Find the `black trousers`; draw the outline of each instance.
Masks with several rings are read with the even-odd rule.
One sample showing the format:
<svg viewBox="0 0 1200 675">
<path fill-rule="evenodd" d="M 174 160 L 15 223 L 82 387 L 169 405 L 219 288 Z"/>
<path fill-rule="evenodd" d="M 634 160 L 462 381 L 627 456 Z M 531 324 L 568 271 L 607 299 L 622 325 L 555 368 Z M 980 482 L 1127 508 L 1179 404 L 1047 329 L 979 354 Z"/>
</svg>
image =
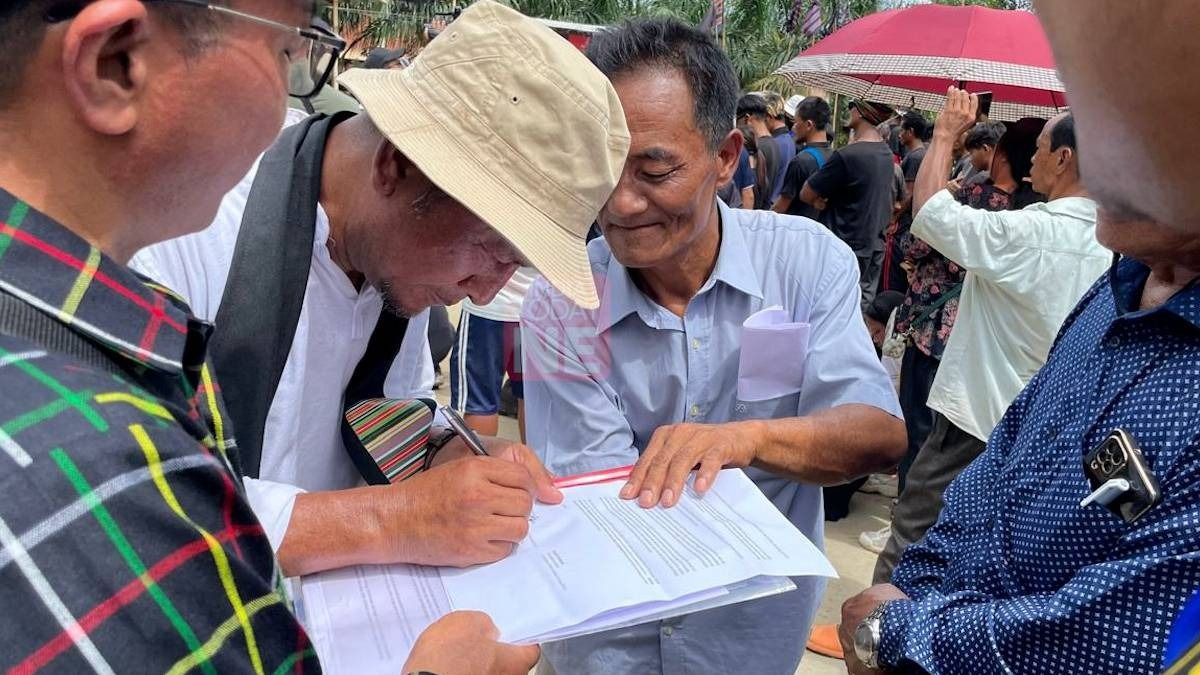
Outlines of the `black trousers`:
<svg viewBox="0 0 1200 675">
<path fill-rule="evenodd" d="M 832 522 L 845 518 L 849 513 L 851 500 L 855 493 L 859 490 L 869 477 L 863 477 L 845 484 L 833 486 L 827 486 L 823 488 L 824 508 L 824 520 Z"/>
<path fill-rule="evenodd" d="M 905 349 L 902 361 L 898 397 L 903 414 L 908 438 L 907 452 L 899 467 L 899 477 L 898 487 L 901 492 L 905 487 L 908 471 L 929 434 L 932 426 L 933 414 L 927 405 L 929 395 L 940 361 L 926 354 L 911 344 Z"/>
</svg>

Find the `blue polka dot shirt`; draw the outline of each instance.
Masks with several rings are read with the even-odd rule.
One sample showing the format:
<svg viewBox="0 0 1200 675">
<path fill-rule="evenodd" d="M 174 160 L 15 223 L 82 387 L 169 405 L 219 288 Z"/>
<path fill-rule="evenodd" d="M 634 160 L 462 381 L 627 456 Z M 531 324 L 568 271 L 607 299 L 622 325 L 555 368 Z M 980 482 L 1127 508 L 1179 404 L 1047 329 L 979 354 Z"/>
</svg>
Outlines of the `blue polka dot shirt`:
<svg viewBox="0 0 1200 675">
<path fill-rule="evenodd" d="M 1173 619 L 1200 581 L 1200 288 L 1191 285 L 1157 309 L 1138 311 L 1140 294 L 1149 272 L 1143 264 L 1125 258 L 1089 290 L 1065 324 L 1046 364 L 1014 402 L 994 431 L 985 450 L 949 487 L 940 519 L 923 540 L 907 549 L 891 580 L 911 598 L 889 604 L 884 617 L 880 661 L 890 668 L 935 673 L 1157 673 Z M 1103 441 L 1116 427 L 1131 432 L 1161 486 L 1163 501 L 1130 525 L 1096 503 L 1081 509 L 1080 501 L 1091 492 L 1081 457 Z"/>
</svg>

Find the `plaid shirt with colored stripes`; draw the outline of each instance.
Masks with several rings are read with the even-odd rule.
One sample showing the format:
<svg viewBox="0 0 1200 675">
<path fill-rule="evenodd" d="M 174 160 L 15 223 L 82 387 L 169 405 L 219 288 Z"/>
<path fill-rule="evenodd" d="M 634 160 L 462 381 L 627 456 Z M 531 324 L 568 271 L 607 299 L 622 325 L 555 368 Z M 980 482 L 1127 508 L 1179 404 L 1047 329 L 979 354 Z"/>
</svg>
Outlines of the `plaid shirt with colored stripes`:
<svg viewBox="0 0 1200 675">
<path fill-rule="evenodd" d="M 311 644 L 290 611 L 269 543 L 244 497 L 228 422 L 204 355 L 210 327 L 191 316 L 181 301 L 145 282 L 60 225 L 0 189 L 0 289 L 71 327 L 109 358 L 120 376 L 23 339 L 0 334 L 0 671 L 21 673 L 44 669 L 57 672 L 283 673 L 320 671 Z"/>
</svg>

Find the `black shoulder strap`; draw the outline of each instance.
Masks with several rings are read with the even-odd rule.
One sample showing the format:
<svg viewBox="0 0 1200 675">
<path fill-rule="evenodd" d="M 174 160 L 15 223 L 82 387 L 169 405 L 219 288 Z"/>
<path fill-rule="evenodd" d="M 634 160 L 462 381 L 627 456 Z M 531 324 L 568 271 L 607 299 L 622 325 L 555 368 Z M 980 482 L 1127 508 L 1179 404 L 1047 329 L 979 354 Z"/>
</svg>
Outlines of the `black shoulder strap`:
<svg viewBox="0 0 1200 675">
<path fill-rule="evenodd" d="M 49 351 L 68 355 L 97 370 L 123 376 L 127 376 L 115 360 L 98 346 L 60 321 L 25 302 L 5 292 L 0 290 L 0 333 L 30 341 Z"/>
<path fill-rule="evenodd" d="M 233 424 L 245 475 L 259 476 L 265 422 L 293 341 L 304 297 L 311 261 L 324 146 L 329 129 L 352 114 L 344 113 L 332 116 L 315 115 L 285 130 L 262 158 L 244 212 L 224 293 L 216 317 L 211 356 Z"/>
</svg>

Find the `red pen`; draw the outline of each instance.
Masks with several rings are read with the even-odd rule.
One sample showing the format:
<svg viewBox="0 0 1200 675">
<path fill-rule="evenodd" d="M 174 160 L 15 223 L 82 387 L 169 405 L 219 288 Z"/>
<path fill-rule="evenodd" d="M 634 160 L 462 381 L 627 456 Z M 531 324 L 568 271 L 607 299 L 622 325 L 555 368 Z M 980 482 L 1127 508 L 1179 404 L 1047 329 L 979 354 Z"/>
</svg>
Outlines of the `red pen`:
<svg viewBox="0 0 1200 675">
<path fill-rule="evenodd" d="M 556 488 L 564 488 L 585 485 L 590 485 L 626 479 L 631 475 L 633 465 L 623 466 L 564 477 L 556 478 L 553 483 Z"/>
</svg>

